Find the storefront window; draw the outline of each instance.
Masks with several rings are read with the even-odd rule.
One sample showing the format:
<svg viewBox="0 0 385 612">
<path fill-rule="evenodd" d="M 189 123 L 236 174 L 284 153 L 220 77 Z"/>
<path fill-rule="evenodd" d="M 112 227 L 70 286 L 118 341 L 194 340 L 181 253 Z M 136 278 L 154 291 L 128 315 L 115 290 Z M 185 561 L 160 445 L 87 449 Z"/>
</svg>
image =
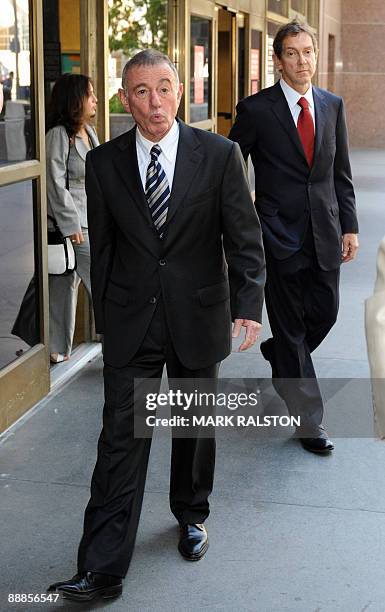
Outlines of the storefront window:
<svg viewBox="0 0 385 612">
<path fill-rule="evenodd" d="M 211 116 L 211 73 L 210 69 L 211 57 L 211 20 L 193 16 L 191 18 L 191 51 L 190 86 L 190 122 L 192 123 L 209 119 Z"/>
<path fill-rule="evenodd" d="M 280 15 L 287 16 L 288 14 L 288 1 L 286 0 L 268 0 L 268 10 L 272 12 L 276 13 Z"/>
<path fill-rule="evenodd" d="M 276 34 L 279 28 L 279 25 L 272 23 L 268 23 L 267 38 L 267 51 L 266 56 L 267 60 L 266 75 L 266 87 L 272 86 L 279 79 L 280 75 L 278 71 L 275 68 L 273 57 L 274 50 L 273 49 L 273 42 Z"/>
<path fill-rule="evenodd" d="M 246 34 L 246 30 L 244 26 L 238 28 L 238 100 L 244 99 L 245 95 L 245 84 L 246 86 L 245 77 L 245 56 Z"/>
<path fill-rule="evenodd" d="M 38 293 L 33 281 L 35 272 L 33 205 L 33 181 L 24 181 L 17 183 L 0 187 L 0 293 L 1 297 L 0 320 L 0 369 L 14 360 L 39 341 L 39 322 Z M 18 314 L 23 303 L 21 315 L 18 319 Z M 16 330 L 14 327 L 17 320 Z"/>
<path fill-rule="evenodd" d="M 2 0 L 0 12 L 0 81 L 3 85 L 4 101 L 4 107 L 0 115 L 0 166 L 8 165 L 35 157 L 34 136 L 34 128 L 32 124 L 33 110 L 31 106 L 33 99 L 31 91 L 30 24 L 30 13 L 28 0 Z"/>
<path fill-rule="evenodd" d="M 261 48 L 262 32 L 255 30 L 251 30 L 251 39 L 250 62 L 250 70 L 251 90 L 251 94 L 257 93 L 261 88 Z"/>
<path fill-rule="evenodd" d="M 319 24 L 319 0 L 308 0 L 308 17 L 307 15 L 308 22 L 311 26 L 317 29 Z"/>
<path fill-rule="evenodd" d="M 116 93 L 121 86 L 121 78 L 123 67 L 128 60 L 139 51 L 148 48 L 154 48 L 166 54 L 168 49 L 168 35 L 167 24 L 168 0 L 108 0 L 109 14 L 109 42 L 110 54 L 108 60 L 109 87 L 110 137 L 114 138 L 134 125 L 132 117 L 126 114 Z"/>
<path fill-rule="evenodd" d="M 305 0 L 291 0 L 291 9 L 300 13 L 304 15 L 306 11 L 306 4 Z"/>
</svg>

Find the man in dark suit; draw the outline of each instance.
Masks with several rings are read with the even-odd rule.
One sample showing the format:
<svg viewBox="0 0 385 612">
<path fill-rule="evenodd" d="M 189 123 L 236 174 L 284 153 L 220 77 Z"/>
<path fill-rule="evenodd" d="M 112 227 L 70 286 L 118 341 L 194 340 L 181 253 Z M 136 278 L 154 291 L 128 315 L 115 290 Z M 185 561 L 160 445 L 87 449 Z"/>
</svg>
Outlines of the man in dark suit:
<svg viewBox="0 0 385 612">
<path fill-rule="evenodd" d="M 329 453 L 334 447 L 322 426 L 323 404 L 310 354 L 322 341 L 335 323 L 338 309 L 339 265 L 354 258 L 358 247 L 355 200 L 348 154 L 348 142 L 343 101 L 339 96 L 312 86 L 311 80 L 316 70 L 317 42 L 310 28 L 305 24 L 294 21 L 281 27 L 274 40 L 274 62 L 282 77 L 275 85 L 243 100 L 237 105 L 237 117 L 229 137 L 240 144 L 245 160 L 250 153 L 255 172 L 255 205 L 261 221 L 266 256 L 267 276 L 265 295 L 272 337 L 261 344 L 261 352 L 271 365 L 274 386 L 286 403 L 290 413 L 301 418 L 301 426 L 297 432 L 306 450 L 321 453 Z"/>
<path fill-rule="evenodd" d="M 126 110 L 131 112 L 138 127 L 92 151 L 87 157 L 86 183 L 91 254 L 91 279 L 97 332 L 104 334 L 104 369 L 105 399 L 103 425 L 78 557 L 78 574 L 68 581 L 50 586 L 69 598 L 82 600 L 120 595 L 133 550 L 142 502 L 151 439 L 134 436 L 134 379 L 156 379 L 158 387 L 165 363 L 169 378 L 215 379 L 220 363 L 231 351 L 231 320 L 235 321 L 232 335 L 237 336 L 244 325 L 246 336 L 240 348 L 244 351 L 255 342 L 260 328 L 265 267 L 260 225 L 251 198 L 239 146 L 220 136 L 190 127 L 175 119 L 182 92 L 176 69 L 166 55 L 147 49 L 128 62 L 123 73 L 120 98 Z M 188 560 L 199 560 L 208 548 L 207 532 L 203 524 L 209 513 L 208 495 L 212 491 L 216 441 L 212 438 L 173 438 L 172 445 L 170 492 L 170 507 L 180 526 L 179 552 Z"/>
</svg>

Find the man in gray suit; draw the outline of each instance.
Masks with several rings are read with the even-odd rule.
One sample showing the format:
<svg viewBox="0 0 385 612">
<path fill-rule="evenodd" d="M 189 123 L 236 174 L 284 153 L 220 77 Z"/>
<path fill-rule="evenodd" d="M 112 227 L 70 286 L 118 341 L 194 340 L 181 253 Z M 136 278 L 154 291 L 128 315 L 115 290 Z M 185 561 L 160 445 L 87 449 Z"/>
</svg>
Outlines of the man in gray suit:
<svg viewBox="0 0 385 612">
<path fill-rule="evenodd" d="M 175 68 L 167 56 L 148 49 L 136 55 L 124 68 L 120 97 L 125 109 L 132 113 L 138 127 L 88 153 L 86 182 L 91 253 L 91 282 L 97 332 L 104 334 L 104 361 L 105 401 L 102 432 L 99 440 L 97 461 L 91 484 L 91 497 L 85 513 L 84 531 L 78 554 L 78 574 L 68 581 L 51 586 L 68 598 L 80 600 L 118 596 L 132 555 L 142 502 L 151 440 L 134 438 L 134 378 L 160 379 L 165 364 L 170 378 L 216 378 L 221 360 L 231 351 L 231 319 L 235 337 L 244 326 L 247 336 L 239 349 L 245 350 L 254 344 L 260 329 L 265 268 L 260 225 L 252 202 L 239 146 L 218 135 L 190 127 L 175 118 L 183 90 Z M 211 438 L 174 438 L 172 445 L 170 494 L 170 508 L 180 526 L 179 552 L 186 560 L 198 561 L 208 548 L 207 532 L 203 524 L 209 514 L 208 498 L 212 490 L 215 458 L 215 440 Z"/>
</svg>

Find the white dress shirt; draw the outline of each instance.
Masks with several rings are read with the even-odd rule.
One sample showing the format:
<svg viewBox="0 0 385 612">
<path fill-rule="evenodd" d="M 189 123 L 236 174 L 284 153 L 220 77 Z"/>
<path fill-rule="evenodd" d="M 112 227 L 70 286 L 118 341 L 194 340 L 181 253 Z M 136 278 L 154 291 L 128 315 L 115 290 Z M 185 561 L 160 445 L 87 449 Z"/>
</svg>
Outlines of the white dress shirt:
<svg viewBox="0 0 385 612">
<path fill-rule="evenodd" d="M 302 108 L 298 105 L 298 101 L 303 97 L 307 100 L 309 104 L 309 108 L 313 121 L 315 128 L 315 109 L 312 88 L 312 86 L 310 86 L 307 92 L 303 95 L 297 92 L 297 91 L 287 84 L 285 80 L 282 77 L 280 80 L 280 84 L 286 99 L 296 127 L 298 123 L 298 119 Z"/>
<path fill-rule="evenodd" d="M 145 190 L 147 169 L 151 159 L 150 150 L 156 143 L 161 147 L 161 152 L 158 158 L 161 165 L 165 172 L 169 185 L 170 192 L 172 188 L 179 137 L 179 125 L 175 119 L 174 122 L 168 133 L 157 143 L 151 141 L 145 138 L 141 133 L 138 126 L 136 132 L 136 146 L 139 170 L 144 192 Z"/>
</svg>

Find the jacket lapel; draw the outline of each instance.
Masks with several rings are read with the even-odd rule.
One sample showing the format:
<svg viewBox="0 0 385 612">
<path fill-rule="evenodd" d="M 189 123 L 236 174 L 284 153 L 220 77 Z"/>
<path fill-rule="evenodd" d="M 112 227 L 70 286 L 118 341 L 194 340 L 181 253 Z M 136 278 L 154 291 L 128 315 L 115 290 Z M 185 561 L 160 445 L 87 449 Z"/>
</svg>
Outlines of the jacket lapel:
<svg viewBox="0 0 385 612">
<path fill-rule="evenodd" d="M 86 130 L 92 143 L 93 148 L 97 147 L 100 144 L 98 139 L 97 134 L 94 128 L 90 126 L 86 125 Z"/>
<path fill-rule="evenodd" d="M 193 130 L 182 121 L 178 119 L 178 122 L 180 131 L 172 189 L 169 201 L 168 212 L 165 226 L 166 228 L 176 213 L 180 204 L 183 200 L 193 182 L 200 164 L 203 159 L 203 155 L 200 143 Z"/>
<path fill-rule="evenodd" d="M 140 212 L 151 225 L 152 220 L 139 172 L 136 147 L 136 127 L 135 127 L 122 136 L 116 144 L 119 150 L 118 155 L 115 156 L 114 163 L 122 180 L 124 181 L 130 197 L 134 202 Z"/>
<path fill-rule="evenodd" d="M 272 110 L 283 127 L 290 137 L 294 146 L 303 159 L 308 168 L 308 165 L 302 144 L 295 124 L 284 94 L 280 85 L 279 80 L 273 88 L 271 94 L 271 98 L 273 102 Z"/>
<path fill-rule="evenodd" d="M 200 150 L 201 145 L 191 128 L 178 119 L 180 131 L 172 189 L 169 200 L 167 218 L 164 226 L 165 230 L 176 213 L 180 204 L 183 200 L 193 182 L 200 164 L 203 159 L 203 154 Z M 114 163 L 132 199 L 140 212 L 151 225 L 152 219 L 139 172 L 136 148 L 136 126 L 117 142 L 119 153 L 114 159 Z"/>
<path fill-rule="evenodd" d="M 81 158 L 85 161 L 87 153 L 90 149 L 86 146 L 83 140 L 80 136 L 75 136 L 73 139 L 74 145 L 77 151 Z M 98 147 L 99 143 L 96 133 L 91 127 L 86 125 L 85 128 L 89 138 L 91 140 L 93 148 Z"/>
<path fill-rule="evenodd" d="M 324 96 L 321 91 L 317 88 L 313 87 L 313 96 L 315 108 L 315 123 L 316 127 L 315 132 L 315 147 L 313 167 L 314 169 L 317 157 L 319 153 L 322 141 L 325 124 L 327 116 L 327 105 L 324 99 Z"/>
<path fill-rule="evenodd" d="M 85 161 L 86 156 L 89 150 L 86 146 L 83 140 L 80 136 L 76 135 L 75 135 L 73 139 L 73 142 L 77 152 L 81 158 Z"/>
</svg>

